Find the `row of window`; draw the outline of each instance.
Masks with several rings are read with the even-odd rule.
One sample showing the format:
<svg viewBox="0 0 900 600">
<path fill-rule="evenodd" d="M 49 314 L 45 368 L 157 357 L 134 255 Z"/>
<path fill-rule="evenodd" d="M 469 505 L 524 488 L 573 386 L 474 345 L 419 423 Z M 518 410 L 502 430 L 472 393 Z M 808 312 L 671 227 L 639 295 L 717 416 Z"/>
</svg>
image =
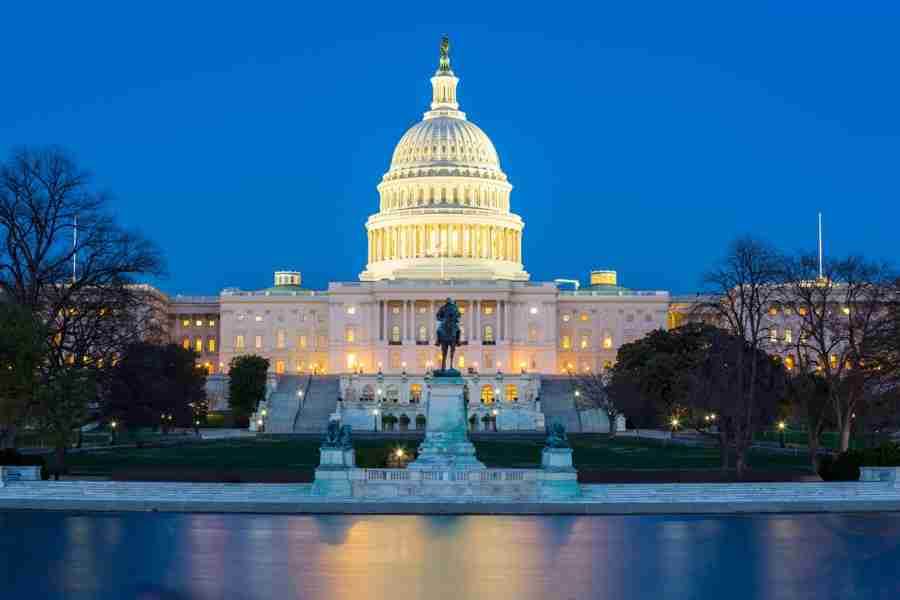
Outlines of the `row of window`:
<svg viewBox="0 0 900 600">
<path fill-rule="evenodd" d="M 189 337 L 184 337 L 182 340 L 182 347 L 187 350 L 193 350 L 198 353 L 204 353 L 204 339 L 201 337 L 194 338 L 193 345 Z M 217 345 L 216 338 L 208 338 L 206 341 L 207 352 L 212 353 L 216 352 Z"/>
<path fill-rule="evenodd" d="M 588 334 L 582 334 L 578 341 L 578 349 L 586 350 L 591 348 L 591 336 Z M 569 335 L 562 335 L 560 339 L 560 347 L 564 350 L 572 350 L 572 337 Z M 602 345 L 602 349 L 613 349 L 613 338 L 609 335 L 603 336 Z"/>
<path fill-rule="evenodd" d="M 276 334 L 276 349 L 286 349 L 286 332 L 279 330 Z M 246 339 L 244 334 L 236 334 L 235 339 L 234 346 L 236 350 L 241 350 L 246 348 Z M 297 348 L 304 349 L 309 346 L 309 336 L 305 335 L 299 335 L 297 341 Z M 318 348 L 324 348 L 328 346 L 327 336 L 321 335 L 316 338 L 312 337 L 318 342 Z M 254 335 L 254 349 L 263 349 L 263 335 Z"/>
<path fill-rule="evenodd" d="M 790 316 L 794 314 L 795 310 L 792 306 L 786 306 L 782 307 L 778 305 L 771 305 L 767 311 L 768 315 L 772 317 L 777 316 L 781 311 L 785 316 Z M 808 311 L 807 307 L 801 306 L 796 308 L 796 313 L 801 316 L 807 315 Z M 850 307 L 845 305 L 840 307 L 840 312 L 844 315 L 850 315 Z"/>
<path fill-rule="evenodd" d="M 216 319 L 202 319 L 182 318 L 181 323 L 183 328 L 196 327 L 216 327 Z"/>
</svg>

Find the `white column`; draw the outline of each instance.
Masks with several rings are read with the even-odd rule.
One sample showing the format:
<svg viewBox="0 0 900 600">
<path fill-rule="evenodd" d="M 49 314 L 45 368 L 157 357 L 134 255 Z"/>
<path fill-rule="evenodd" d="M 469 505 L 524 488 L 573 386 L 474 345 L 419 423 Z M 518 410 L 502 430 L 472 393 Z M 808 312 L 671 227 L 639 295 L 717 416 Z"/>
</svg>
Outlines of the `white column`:
<svg viewBox="0 0 900 600">
<path fill-rule="evenodd" d="M 476 304 L 475 313 L 475 323 L 473 333 L 473 339 L 481 340 L 481 300 L 475 300 L 475 306 Z"/>
<path fill-rule="evenodd" d="M 389 339 L 388 330 L 387 331 L 388 321 L 388 303 L 385 299 L 381 302 L 382 306 L 382 317 L 381 315 L 382 323 L 382 333 L 381 337 L 382 341 Z"/>
</svg>

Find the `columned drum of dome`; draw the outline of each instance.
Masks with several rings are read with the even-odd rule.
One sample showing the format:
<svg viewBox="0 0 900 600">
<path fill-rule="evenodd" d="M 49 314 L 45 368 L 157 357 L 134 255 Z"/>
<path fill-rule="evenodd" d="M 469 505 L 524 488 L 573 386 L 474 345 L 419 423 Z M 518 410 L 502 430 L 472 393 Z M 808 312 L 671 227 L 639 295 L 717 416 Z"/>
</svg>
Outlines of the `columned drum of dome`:
<svg viewBox="0 0 900 600">
<path fill-rule="evenodd" d="M 360 279 L 366 281 L 389 279 L 428 279 L 527 280 L 530 276 L 523 269 L 521 247 L 524 224 L 521 218 L 510 211 L 511 186 L 501 168 L 498 155 L 489 137 L 459 110 L 456 94 L 458 79 L 450 68 L 449 56 L 444 49 L 438 70 L 432 78 L 433 100 L 423 119 L 402 136 L 393 154 L 390 167 L 378 187 L 380 202 L 379 212 L 369 217 L 366 226 L 368 238 L 368 264 Z"/>
</svg>

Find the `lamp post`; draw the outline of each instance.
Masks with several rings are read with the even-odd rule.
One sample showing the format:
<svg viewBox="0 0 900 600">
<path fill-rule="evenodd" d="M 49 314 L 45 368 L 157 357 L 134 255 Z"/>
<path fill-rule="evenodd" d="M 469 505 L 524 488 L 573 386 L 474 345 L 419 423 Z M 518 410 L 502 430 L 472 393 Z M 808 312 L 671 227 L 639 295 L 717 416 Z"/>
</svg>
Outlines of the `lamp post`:
<svg viewBox="0 0 900 600">
<path fill-rule="evenodd" d="M 780 445 L 781 448 L 785 448 L 785 438 L 786 422 L 782 420 L 778 422 L 777 427 L 779 431 Z"/>
<path fill-rule="evenodd" d="M 111 444 L 115 444 L 116 440 L 117 421 L 113 420 L 110 424 L 112 433 L 111 434 Z"/>
<path fill-rule="evenodd" d="M 377 422 L 377 420 L 380 410 L 376 408 L 372 410 L 373 418 L 373 431 L 376 432 L 378 431 Z"/>
</svg>

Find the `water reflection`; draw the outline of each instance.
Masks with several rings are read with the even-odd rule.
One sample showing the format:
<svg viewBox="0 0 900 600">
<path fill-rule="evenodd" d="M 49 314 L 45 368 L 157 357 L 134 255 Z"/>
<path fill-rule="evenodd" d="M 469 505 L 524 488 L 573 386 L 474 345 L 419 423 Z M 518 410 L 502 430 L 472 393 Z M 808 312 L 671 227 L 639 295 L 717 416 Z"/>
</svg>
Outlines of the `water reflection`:
<svg viewBox="0 0 900 600">
<path fill-rule="evenodd" d="M 900 562 L 900 515 L 794 515 L 711 517 L 317 516 L 141 514 L 79 514 L 22 512 L 0 514 L 0 587 L 3 598 L 292 598 L 333 599 L 489 598 L 493 600 L 540 598 L 627 598 L 631 599 L 706 598 L 900 598 L 900 580 L 895 571 Z"/>
</svg>

